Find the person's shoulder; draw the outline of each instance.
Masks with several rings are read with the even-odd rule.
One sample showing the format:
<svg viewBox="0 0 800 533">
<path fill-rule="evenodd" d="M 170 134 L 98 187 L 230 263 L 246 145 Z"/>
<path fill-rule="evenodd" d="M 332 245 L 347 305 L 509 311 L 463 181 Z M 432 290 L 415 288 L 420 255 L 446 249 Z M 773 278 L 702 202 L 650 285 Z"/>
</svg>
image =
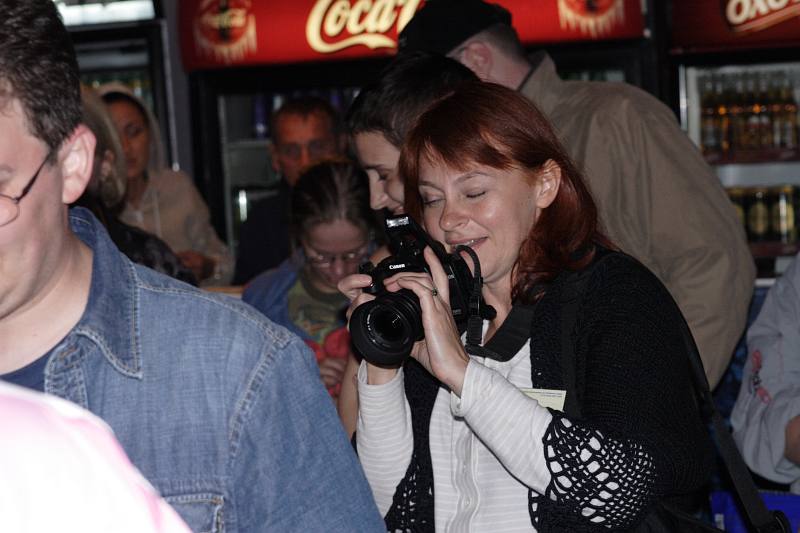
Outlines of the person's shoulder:
<svg viewBox="0 0 800 533">
<path fill-rule="evenodd" d="M 293 260 L 290 258 L 285 260 L 278 266 L 263 272 L 251 280 L 247 285 L 243 293 L 242 298 L 245 302 L 252 303 L 268 296 L 269 294 L 282 287 L 288 287 L 297 279 L 298 269 Z"/>
<path fill-rule="evenodd" d="M 202 290 L 147 268 L 135 265 L 137 293 L 138 291 L 141 316 L 147 321 L 148 327 L 167 328 L 179 321 L 183 329 L 191 328 L 194 333 L 207 336 L 208 338 L 225 337 L 236 339 L 237 344 L 250 344 L 250 349 L 267 344 L 275 348 L 285 347 L 295 336 L 284 328 L 272 322 L 251 306 L 236 297 Z"/>
<path fill-rule="evenodd" d="M 639 261 L 626 253 L 605 248 L 599 246 L 591 263 L 586 267 L 585 272 L 589 276 L 586 283 L 588 299 L 598 301 L 604 306 L 606 300 L 612 299 L 618 304 L 628 303 L 635 304 L 644 300 L 666 302 L 671 300 L 668 290 L 654 273 Z"/>
<path fill-rule="evenodd" d="M 630 84 L 621 82 L 575 81 L 563 81 L 566 97 L 586 112 L 606 123 L 611 122 L 649 120 L 656 118 L 662 120 L 676 121 L 674 114 L 666 105 L 651 94 L 640 88 Z"/>
</svg>

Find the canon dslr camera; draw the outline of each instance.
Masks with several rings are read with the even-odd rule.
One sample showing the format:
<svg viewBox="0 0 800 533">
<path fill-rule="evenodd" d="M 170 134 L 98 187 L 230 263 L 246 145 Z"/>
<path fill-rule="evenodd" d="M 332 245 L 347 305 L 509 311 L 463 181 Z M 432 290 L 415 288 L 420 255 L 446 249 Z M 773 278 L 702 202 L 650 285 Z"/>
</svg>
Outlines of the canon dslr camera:
<svg viewBox="0 0 800 533">
<path fill-rule="evenodd" d="M 386 217 L 385 227 L 390 249 L 394 255 L 386 258 L 375 266 L 369 262 L 361 265 L 360 272 L 372 276 L 372 284 L 363 291 L 375 295 L 375 299 L 361 305 L 354 310 L 350 320 L 350 333 L 355 348 L 368 362 L 385 367 L 397 366 L 402 363 L 409 354 L 415 342 L 424 338 L 419 299 L 410 289 L 403 289 L 390 293 L 384 286 L 385 279 L 399 272 L 430 272 L 423 256 L 424 247 L 430 246 L 441 263 L 448 279 L 451 311 L 460 333 L 465 331 L 470 314 L 480 314 L 484 318 L 492 318 L 493 309 L 485 305 L 480 294 L 481 283 L 477 255 L 468 247 L 460 245 L 456 254 L 449 254 L 407 215 Z M 458 252 L 463 250 L 468 252 L 474 263 L 475 277 L 471 272 L 466 262 Z"/>
</svg>

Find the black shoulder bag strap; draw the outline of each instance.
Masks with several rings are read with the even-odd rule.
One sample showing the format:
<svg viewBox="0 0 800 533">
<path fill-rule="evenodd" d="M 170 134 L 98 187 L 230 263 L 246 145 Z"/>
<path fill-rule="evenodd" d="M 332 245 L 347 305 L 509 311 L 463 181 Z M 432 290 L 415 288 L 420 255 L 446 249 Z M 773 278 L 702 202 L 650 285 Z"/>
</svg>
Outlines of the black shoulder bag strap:
<svg viewBox="0 0 800 533">
<path fill-rule="evenodd" d="M 684 340 L 688 354 L 695 390 L 700 398 L 700 406 L 707 418 L 711 420 L 715 435 L 715 441 L 719 452 L 725 464 L 735 489 L 749 522 L 757 533 L 780 532 L 790 533 L 791 528 L 787 518 L 781 511 L 769 511 L 760 496 L 749 471 L 731 435 L 714 403 L 699 353 L 687 323 L 681 320 Z"/>
<path fill-rule="evenodd" d="M 791 533 L 791 527 L 787 518 L 781 511 L 769 511 L 762 500 L 740 453 L 714 404 L 702 363 L 696 345 L 686 322 L 682 320 L 682 334 L 688 355 L 694 387 L 704 416 L 712 421 L 715 435 L 715 442 L 732 480 L 735 489 L 749 522 L 756 533 Z M 580 406 L 576 394 L 576 376 L 573 334 L 579 306 L 584 294 L 589 275 L 596 263 L 579 272 L 572 274 L 573 278 L 567 281 L 562 296 L 561 331 L 561 363 L 566 394 L 564 413 L 571 417 L 580 418 Z"/>
</svg>

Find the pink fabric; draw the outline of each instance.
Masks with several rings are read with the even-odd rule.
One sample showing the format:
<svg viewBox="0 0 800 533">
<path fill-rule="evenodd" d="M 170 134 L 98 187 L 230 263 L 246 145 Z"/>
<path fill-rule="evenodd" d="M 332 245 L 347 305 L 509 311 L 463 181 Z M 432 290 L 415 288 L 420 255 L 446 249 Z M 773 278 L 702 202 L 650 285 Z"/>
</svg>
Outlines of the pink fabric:
<svg viewBox="0 0 800 533">
<path fill-rule="evenodd" d="M 21 533 L 49 531 L 70 532 L 141 532 L 182 533 L 190 531 L 174 510 L 164 501 L 131 463 L 110 429 L 104 422 L 87 411 L 67 401 L 0 382 L 0 503 L 0 514 L 3 518 L 3 530 Z"/>
</svg>

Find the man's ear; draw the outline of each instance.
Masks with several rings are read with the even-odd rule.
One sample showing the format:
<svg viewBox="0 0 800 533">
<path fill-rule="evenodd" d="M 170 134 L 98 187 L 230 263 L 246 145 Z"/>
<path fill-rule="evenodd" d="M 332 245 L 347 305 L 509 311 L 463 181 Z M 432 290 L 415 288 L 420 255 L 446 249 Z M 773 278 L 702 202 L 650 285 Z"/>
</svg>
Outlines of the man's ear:
<svg viewBox="0 0 800 533">
<path fill-rule="evenodd" d="M 545 162 L 540 171 L 537 180 L 537 189 L 535 201 L 538 208 L 543 209 L 549 206 L 555 199 L 557 195 L 561 180 L 562 172 L 561 167 L 554 161 L 550 159 Z"/>
<path fill-rule="evenodd" d="M 464 46 L 460 54 L 456 59 L 469 68 L 483 81 L 490 81 L 489 77 L 493 66 L 493 57 L 491 48 L 484 41 L 472 41 Z"/>
<path fill-rule="evenodd" d="M 90 129 L 85 124 L 80 124 L 63 144 L 59 152 L 58 162 L 60 166 L 63 184 L 62 193 L 62 202 L 67 205 L 76 201 L 82 195 L 92 176 L 96 138 Z"/>
</svg>

